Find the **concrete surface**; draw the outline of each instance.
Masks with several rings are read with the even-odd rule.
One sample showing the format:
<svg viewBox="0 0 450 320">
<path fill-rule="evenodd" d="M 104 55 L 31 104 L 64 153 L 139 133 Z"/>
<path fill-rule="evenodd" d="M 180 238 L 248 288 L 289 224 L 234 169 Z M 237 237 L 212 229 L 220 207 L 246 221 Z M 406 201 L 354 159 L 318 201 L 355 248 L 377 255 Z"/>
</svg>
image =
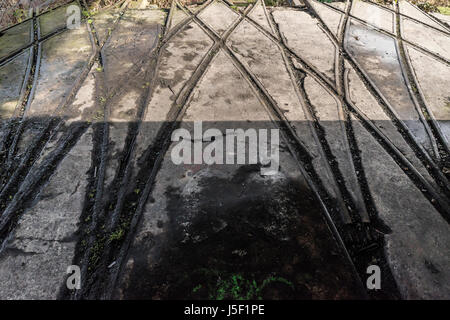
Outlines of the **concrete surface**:
<svg viewBox="0 0 450 320">
<path fill-rule="evenodd" d="M 39 32 L 30 21 L 18 25 L 0 34 L 0 228 L 0 299 L 186 299 L 258 298 L 269 299 L 446 299 L 450 298 L 449 162 L 450 116 L 449 29 L 443 24 L 403 0 L 391 7 L 360 1 L 323 3 L 305 0 L 306 5 L 266 7 L 262 1 L 239 10 L 224 1 L 209 0 L 203 4 L 186 7 L 174 2 L 169 13 L 141 1 L 100 11 L 83 22 L 80 29 L 65 30 L 64 7 L 39 15 L 40 37 L 31 43 L 31 35 Z M 220 142 L 241 137 L 236 129 L 277 131 L 279 139 L 259 140 L 258 147 L 280 152 L 274 175 L 264 175 L 268 163 L 177 163 L 172 156 L 181 149 L 173 134 L 185 129 L 182 143 L 207 152 L 219 160 Z M 381 267 L 381 290 L 366 289 L 367 266 L 375 264 Z M 80 290 L 69 290 L 66 285 L 68 265 L 81 267 Z M 214 138 L 194 135 L 198 121 Z M 224 159 L 239 157 L 239 151 L 224 149 Z M 255 155 L 254 145 L 245 145 L 246 160 Z"/>
</svg>

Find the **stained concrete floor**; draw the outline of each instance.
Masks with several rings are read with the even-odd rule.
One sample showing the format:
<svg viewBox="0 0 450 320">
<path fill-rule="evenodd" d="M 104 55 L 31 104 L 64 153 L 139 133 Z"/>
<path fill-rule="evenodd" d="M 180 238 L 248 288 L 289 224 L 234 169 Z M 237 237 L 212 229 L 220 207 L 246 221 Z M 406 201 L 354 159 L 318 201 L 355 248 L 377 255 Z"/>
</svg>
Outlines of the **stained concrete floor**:
<svg viewBox="0 0 450 320">
<path fill-rule="evenodd" d="M 143 2 L 126 1 L 85 18 L 78 29 L 67 30 L 61 17 L 64 7 L 47 12 L 3 32 L 0 37 L 0 141 L 0 299 L 12 299 L 446 299 L 450 298 L 450 152 L 450 28 L 439 15 L 429 15 L 404 0 L 388 7 L 361 0 L 324 3 L 313 0 L 295 1 L 294 6 L 268 7 L 261 0 L 242 8 L 221 0 L 208 0 L 202 4 L 185 7 L 174 1 L 170 10 L 160 10 Z M 207 151 L 213 145 L 210 138 L 194 133 L 201 121 L 203 132 L 216 132 L 214 143 L 221 143 L 230 137 L 226 130 L 259 130 L 278 133 L 280 141 L 258 146 L 280 150 L 276 170 L 267 175 L 267 163 L 236 162 L 230 163 L 177 163 L 172 155 L 179 153 L 178 129 L 184 129 L 183 144 L 192 142 Z M 371 291 L 366 285 L 369 265 L 378 265 L 381 271 L 381 289 Z M 80 266 L 80 290 L 67 289 L 67 266 Z M 226 150 L 224 156 L 234 158 L 236 150 Z M 245 154 L 250 156 L 257 151 L 247 148 Z"/>
</svg>

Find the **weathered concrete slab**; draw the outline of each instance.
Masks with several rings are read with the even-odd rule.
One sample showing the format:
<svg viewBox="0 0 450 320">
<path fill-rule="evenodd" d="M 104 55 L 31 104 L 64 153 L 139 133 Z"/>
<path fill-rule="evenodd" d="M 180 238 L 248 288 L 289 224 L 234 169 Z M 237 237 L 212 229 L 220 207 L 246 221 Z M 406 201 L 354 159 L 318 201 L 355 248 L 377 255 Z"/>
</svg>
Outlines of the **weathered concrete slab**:
<svg viewBox="0 0 450 320">
<path fill-rule="evenodd" d="M 449 34 L 441 32 L 409 19 L 402 16 L 401 21 L 401 25 L 402 37 L 410 42 L 426 49 L 450 61 L 450 39 Z"/>
<path fill-rule="evenodd" d="M 398 3 L 400 13 L 404 15 L 420 21 L 421 22 L 441 30 L 449 32 L 449 30 L 444 27 L 440 24 L 438 23 L 428 16 L 418 8 L 412 4 L 407 1 L 403 0 L 399 0 Z"/>
<path fill-rule="evenodd" d="M 263 0 L 260 0 L 255 3 L 248 16 L 249 17 L 255 21 L 268 32 L 273 34 L 272 27 L 268 17 L 265 9 L 265 5 Z"/>
<path fill-rule="evenodd" d="M 431 14 L 431 15 L 438 19 L 440 21 L 445 23 L 450 26 L 450 16 L 448 15 L 443 14 L 434 12 L 432 13 Z"/>
<path fill-rule="evenodd" d="M 144 107 L 146 93 L 150 84 L 146 79 L 150 66 L 147 61 L 148 57 L 152 55 L 157 46 L 162 30 L 165 17 L 163 12 L 158 10 L 128 10 L 104 50 L 104 62 L 106 87 L 111 90 L 111 95 L 116 89 L 121 92 L 108 102 L 109 118 L 109 143 L 106 170 L 105 186 L 110 186 L 122 159 L 121 154 L 125 150 L 129 127 L 138 122 L 139 111 Z M 130 43 L 129 39 L 138 39 Z"/>
<path fill-rule="evenodd" d="M 72 2 L 67 4 L 68 5 L 61 6 L 55 9 L 51 9 L 38 17 L 38 22 L 40 26 L 40 37 L 46 36 L 54 32 L 67 26 L 67 21 L 68 17 L 67 12 L 68 7 L 72 5 L 79 5 L 76 1 Z M 81 7 L 80 10 L 81 13 Z"/>
<path fill-rule="evenodd" d="M 413 134 L 419 143 L 433 155 L 433 151 L 429 135 L 421 120 L 415 105 L 412 100 L 406 84 L 398 57 L 395 39 L 369 28 L 358 22 L 351 20 L 347 33 L 345 41 L 346 48 L 352 56 L 369 76 L 383 95 L 389 102 L 397 114 L 398 119 L 403 121 Z"/>
<path fill-rule="evenodd" d="M 145 296 L 155 299 L 192 298 L 214 299 L 243 297 L 250 298 L 339 298 L 360 296 L 360 292 L 349 267 L 320 218 L 320 210 L 314 202 L 308 200 L 312 196 L 306 183 L 288 152 L 281 151 L 281 172 L 271 177 L 262 177 L 257 167 L 233 165 L 209 167 L 205 165 L 186 166 L 174 165 L 171 159 L 172 146 L 167 153 L 156 180 L 151 202 L 146 207 L 116 297 L 127 299 Z M 191 101 L 182 127 L 192 129 L 192 121 L 209 120 L 208 126 L 230 127 L 234 122 L 234 127 L 248 128 L 253 127 L 273 128 L 270 121 L 260 121 L 265 114 L 264 107 L 259 103 L 245 79 L 240 75 L 224 52 L 219 52 L 196 89 L 196 93 Z M 228 282 L 233 276 L 239 280 L 241 289 L 232 293 Z M 331 274 L 330 265 L 322 263 L 329 259 L 335 261 L 340 267 Z M 211 107 L 211 96 L 218 98 Z M 241 102 L 247 103 L 245 110 L 239 106 Z M 296 199 L 292 207 L 291 196 Z M 221 86 L 214 85 L 221 80 Z"/>
<path fill-rule="evenodd" d="M 342 0 L 344 1 L 333 1 L 329 3 L 330 6 L 340 9 L 340 10 L 345 11 L 347 6 L 348 1 Z"/>
<path fill-rule="evenodd" d="M 97 71 L 99 67 L 98 63 L 94 63 L 86 78 L 84 80 L 80 88 L 76 94 L 74 100 L 70 106 L 64 110 L 63 114 L 67 123 L 74 121 L 87 121 L 91 120 L 97 122 L 101 120 L 97 116 L 96 112 L 98 111 L 97 105 L 99 104 L 99 100 L 96 94 L 96 79 L 98 75 Z"/>
<path fill-rule="evenodd" d="M 385 235 L 385 247 L 387 258 L 402 295 L 408 299 L 444 299 L 450 295 L 450 275 L 448 266 L 450 262 L 450 227 L 430 203 L 396 164 L 353 117 L 353 124 L 369 188 L 380 218 L 392 231 Z"/>
<path fill-rule="evenodd" d="M 1 281 L 0 292 L 1 299 L 56 299 L 60 289 L 65 282 L 67 266 L 72 265 L 77 238 L 76 233 L 80 216 L 83 206 L 86 186 L 88 180 L 87 172 L 90 167 L 92 144 L 92 131 L 87 131 L 59 165 L 54 175 L 40 193 L 39 199 L 35 205 L 24 212 L 16 227 L 15 232 L 9 236 L 9 240 L 0 252 L 0 277 Z"/>
<path fill-rule="evenodd" d="M 142 10 L 133 9 L 129 9 L 124 14 L 111 37 L 102 49 L 105 71 L 106 88 L 109 92 L 120 83 L 120 79 L 126 78 L 132 73 L 136 73 L 149 57 L 152 50 L 156 47 L 159 37 L 161 26 L 164 22 L 164 16 L 163 11 L 146 9 Z M 145 86 L 145 83 L 140 84 Z"/>
<path fill-rule="evenodd" d="M 67 95 L 69 90 L 74 84 L 78 76 L 86 65 L 92 52 L 92 48 L 88 33 L 86 26 L 81 27 L 83 28 L 70 30 L 53 37 L 45 41 L 41 45 L 41 58 L 37 83 L 34 98 L 29 110 L 27 112 L 27 116 L 48 116 L 52 114 Z M 51 95 L 47 94 L 51 91 Z"/>
<path fill-rule="evenodd" d="M 210 26 L 220 35 L 227 29 L 228 29 L 235 20 L 239 18 L 238 14 L 231 9 L 229 7 L 219 0 L 215 0 L 212 4 L 208 5 L 207 8 L 202 11 L 198 16 L 198 17 Z"/>
<path fill-rule="evenodd" d="M 335 56 L 336 50 L 333 43 L 323 30 L 319 26 L 318 21 L 305 12 L 282 9 L 273 11 L 273 16 L 287 42 L 287 45 L 301 57 L 311 64 L 330 79 L 335 80 Z"/>
<path fill-rule="evenodd" d="M 100 45 L 103 45 L 108 37 L 110 36 L 116 23 L 120 16 L 121 11 L 121 7 L 114 7 L 97 13 L 90 18 L 93 22 L 93 25 L 95 29 L 98 40 Z"/>
<path fill-rule="evenodd" d="M 361 0 L 357 0 L 352 2 L 351 14 L 383 30 L 393 33 L 395 33 L 395 26 L 394 13 L 379 6 L 371 4 L 367 2 Z"/>
<path fill-rule="evenodd" d="M 446 137 L 448 146 L 450 141 L 450 94 L 449 90 L 450 86 L 450 66 L 418 50 L 411 46 L 406 45 L 411 64 L 414 70 L 414 73 L 417 78 L 421 92 L 424 97 L 432 116 L 437 122 L 444 137 Z"/>
<path fill-rule="evenodd" d="M 337 37 L 340 26 L 344 15 L 338 11 L 334 10 L 320 2 L 312 0 L 308 2 L 329 29 Z"/>
<path fill-rule="evenodd" d="M 29 62 L 30 50 L 26 50 L 15 58 L 10 62 L 0 67 L 0 120 L 8 119 L 13 116 L 18 105 L 22 92 L 26 86 L 24 82 L 26 78 Z"/>
<path fill-rule="evenodd" d="M 279 107 L 295 129 L 298 138 L 307 147 L 313 158 L 312 162 L 319 175 L 323 181 L 325 187 L 334 199 L 339 198 L 333 182 L 333 178 L 329 170 L 323 153 L 312 126 L 312 118 L 308 116 L 307 112 L 300 102 L 298 94 L 295 89 L 293 80 L 284 61 L 278 46 L 248 22 L 243 21 L 236 29 L 229 39 L 227 43 L 239 60 L 247 66 L 256 76 L 271 96 L 277 103 Z M 273 63 L 267 64 L 268 59 Z"/>
<path fill-rule="evenodd" d="M 22 48 L 31 43 L 32 37 L 32 20 L 28 20 L 28 21 L 13 27 L 1 32 L 0 37 L 0 59 L 4 58 L 18 50 Z"/>
<path fill-rule="evenodd" d="M 214 42 L 204 33 L 198 25 L 190 23 L 179 32 L 167 45 L 163 50 L 157 77 L 155 81 L 152 98 L 143 117 L 143 124 L 137 138 L 136 151 L 134 161 L 134 167 L 139 168 L 138 159 L 153 142 L 162 124 L 166 121 L 167 115 L 178 94 L 195 70 Z"/>
<path fill-rule="evenodd" d="M 169 30 L 174 28 L 175 27 L 185 19 L 189 16 L 181 9 L 177 6 L 175 6 L 174 11 L 172 14 L 171 22 L 170 23 Z"/>
<path fill-rule="evenodd" d="M 23 131 L 18 140 L 16 158 L 20 159 L 27 151 L 38 143 L 38 137 L 45 131 L 52 116 L 57 116 L 56 111 L 62 107 L 71 93 L 71 91 L 77 83 L 78 78 L 86 68 L 90 57 L 92 53 L 92 48 L 87 29 L 85 25 L 83 28 L 71 30 L 53 37 L 41 43 L 40 59 L 36 68 L 33 85 L 34 85 L 34 95 L 30 94 L 27 108 L 24 114 L 25 123 Z M 65 115 L 63 111 L 59 116 Z"/>
</svg>

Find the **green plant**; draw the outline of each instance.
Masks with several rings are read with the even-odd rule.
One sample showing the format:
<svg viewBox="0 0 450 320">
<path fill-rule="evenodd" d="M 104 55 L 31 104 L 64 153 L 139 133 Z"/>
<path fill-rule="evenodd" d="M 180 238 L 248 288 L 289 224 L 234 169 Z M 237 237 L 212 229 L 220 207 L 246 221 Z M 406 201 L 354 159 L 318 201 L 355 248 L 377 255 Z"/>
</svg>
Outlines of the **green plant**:
<svg viewBox="0 0 450 320">
<path fill-rule="evenodd" d="M 274 276 L 270 276 L 264 280 L 259 286 L 254 278 L 248 279 L 239 273 L 230 275 L 225 277 L 215 270 L 202 270 L 202 272 L 207 278 L 218 279 L 212 282 L 214 285 L 208 287 L 208 298 L 212 300 L 222 300 L 226 299 L 241 300 L 262 299 L 262 293 L 265 288 L 272 283 L 277 282 L 282 283 L 294 289 L 293 284 L 285 278 Z M 192 290 L 193 294 L 197 292 L 203 287 L 202 284 L 197 284 Z"/>
<path fill-rule="evenodd" d="M 15 18 L 16 18 L 18 22 L 22 22 L 23 19 L 26 18 L 26 13 L 24 9 L 16 9 L 13 14 Z"/>
<path fill-rule="evenodd" d="M 121 238 L 124 236 L 124 232 L 125 233 L 123 229 L 118 229 L 120 230 L 117 230 L 110 235 L 109 240 L 111 241 L 123 239 Z"/>
</svg>

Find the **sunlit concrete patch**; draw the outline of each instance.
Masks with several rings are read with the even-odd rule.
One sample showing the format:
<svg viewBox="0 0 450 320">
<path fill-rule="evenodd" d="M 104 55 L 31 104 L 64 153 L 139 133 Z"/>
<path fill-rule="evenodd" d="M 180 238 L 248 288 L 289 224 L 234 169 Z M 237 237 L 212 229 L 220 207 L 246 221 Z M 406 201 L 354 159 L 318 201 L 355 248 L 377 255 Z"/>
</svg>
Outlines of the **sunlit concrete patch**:
<svg viewBox="0 0 450 320">
<path fill-rule="evenodd" d="M 401 20 L 401 27 L 402 37 L 410 42 L 428 50 L 450 61 L 450 38 L 449 34 L 444 33 L 423 25 L 412 20 L 402 17 Z"/>
<path fill-rule="evenodd" d="M 55 9 L 51 9 L 38 17 L 38 21 L 40 25 L 40 36 L 43 37 L 53 32 L 61 29 L 67 27 L 67 21 L 69 16 L 67 10 L 69 6 L 74 5 L 79 6 L 77 2 L 75 1 L 66 5 L 59 7 Z M 81 7 L 80 10 L 81 13 Z"/>
<path fill-rule="evenodd" d="M 386 31 L 393 33 L 395 32 L 394 21 L 394 13 L 379 6 L 373 5 L 361 0 L 353 1 L 352 8 L 350 13 L 356 17 L 366 21 L 366 22 Z"/>
<path fill-rule="evenodd" d="M 373 3 L 385 8 L 390 9 L 394 11 L 394 7 L 392 3 L 388 2 L 381 1 L 377 0 L 365 0 L 365 1 Z"/>
<path fill-rule="evenodd" d="M 430 175 L 425 167 L 422 163 L 416 156 L 414 152 L 404 139 L 382 106 L 369 91 L 354 69 L 351 65 L 346 64 L 346 68 L 349 70 L 347 79 L 348 83 L 348 88 L 347 88 L 350 101 L 386 136 L 415 167 L 426 180 L 438 190 L 439 188 L 434 179 Z"/>
<path fill-rule="evenodd" d="M 416 106 L 412 100 L 406 84 L 398 58 L 398 54 L 395 39 L 369 28 L 358 22 L 351 20 L 347 32 L 345 39 L 345 47 L 351 55 L 370 78 L 390 104 L 395 111 L 399 120 L 403 121 L 411 131 L 418 142 L 433 155 L 433 151 L 430 138 L 424 124 L 421 120 Z"/>
<path fill-rule="evenodd" d="M 271 176 L 262 176 L 258 165 L 175 165 L 170 157 L 176 143 L 173 143 L 166 154 L 161 169 L 156 176 L 155 187 L 145 208 L 133 242 L 131 246 L 124 272 L 116 292 L 116 297 L 124 299 L 143 297 L 154 299 L 184 299 L 195 298 L 204 299 L 243 298 L 250 299 L 349 298 L 364 297 L 350 266 L 337 245 L 322 218 L 323 213 L 293 158 L 281 141 L 280 150 L 280 172 Z M 259 128 L 274 129 L 273 123 L 268 121 L 268 116 L 247 82 L 224 52 L 219 52 L 198 84 L 180 127 L 192 130 L 193 121 L 205 120 L 206 127 L 238 129 Z M 238 283 L 239 288 L 232 289 L 229 282 L 234 278 Z M 241 107 L 244 102 L 247 108 Z"/>
<path fill-rule="evenodd" d="M 392 231 L 385 235 L 385 250 L 389 264 L 402 296 L 407 299 L 446 299 L 450 294 L 450 228 L 448 224 L 378 143 L 372 137 L 354 117 L 353 124 L 359 149 L 369 188 L 380 218 Z"/>
<path fill-rule="evenodd" d="M 136 150 L 132 160 L 136 169 L 134 174 L 137 174 L 138 160 L 148 147 L 152 145 L 157 134 L 162 125 L 167 118 L 167 115 L 177 96 L 196 69 L 213 44 L 213 42 L 202 30 L 196 23 L 190 23 L 177 33 L 162 50 L 157 76 L 155 80 L 152 96 L 142 120 L 143 124 L 136 139 Z"/>
<path fill-rule="evenodd" d="M 198 16 L 199 18 L 210 26 L 220 35 L 231 26 L 232 23 L 237 19 L 238 19 L 239 15 L 226 5 L 219 0 L 215 0 L 212 4 L 208 5 Z"/>
<path fill-rule="evenodd" d="M 407 1 L 403 0 L 399 0 L 398 2 L 399 10 L 401 14 L 415 19 L 419 21 L 441 30 L 449 32 L 449 30 L 444 27 L 440 24 L 436 22 L 415 6 Z"/>
<path fill-rule="evenodd" d="M 0 59 L 6 57 L 11 54 L 25 46 L 31 43 L 32 35 L 32 20 L 27 21 L 0 32 Z"/>
<path fill-rule="evenodd" d="M 326 161 L 320 149 L 320 144 L 314 136 L 311 120 L 305 113 L 304 107 L 301 103 L 294 87 L 293 81 L 281 54 L 280 49 L 276 44 L 263 34 L 247 21 L 243 21 L 232 34 L 227 42 L 227 44 L 235 54 L 238 59 L 249 68 L 262 84 L 277 103 L 288 120 L 294 128 L 300 141 L 302 141 L 313 157 L 313 164 L 324 183 L 325 187 L 333 198 L 337 197 L 331 175 L 327 169 Z M 266 64 L 270 60 L 272 64 Z"/>
<path fill-rule="evenodd" d="M 346 10 L 347 4 L 348 1 L 344 0 L 340 1 L 333 1 L 329 3 L 327 3 L 331 6 L 341 10 L 344 11 Z"/>
<path fill-rule="evenodd" d="M 45 129 L 51 117 L 56 115 L 56 111 L 62 111 L 63 115 L 65 110 L 59 110 L 58 108 L 63 105 L 70 94 L 73 87 L 87 65 L 92 52 L 92 47 L 86 27 L 82 27 L 84 28 L 71 30 L 53 37 L 41 43 L 41 54 L 39 66 L 36 69 L 34 87 L 35 93 L 29 97 L 29 105 L 25 111 L 24 116 L 26 120 L 23 134 L 20 136 L 17 153 L 19 157 L 26 152 L 32 143 L 36 142 L 34 139 Z"/>
<path fill-rule="evenodd" d="M 450 146 L 450 77 L 450 66 L 418 50 L 411 46 L 407 45 L 406 46 L 414 73 L 417 78 L 422 95 L 425 97 L 425 101 L 431 112 L 431 116 L 436 120 L 442 133 L 445 137 L 448 146 Z"/>
<path fill-rule="evenodd" d="M 446 23 L 449 27 L 450 29 L 450 15 L 443 14 L 435 12 L 429 13 L 440 21 Z"/>
<path fill-rule="evenodd" d="M 85 133 L 74 147 L 65 157 L 48 183 L 42 189 L 35 204 L 23 213 L 14 232 L 0 254 L 0 277 L 1 281 L 0 292 L 1 299 L 57 299 L 60 288 L 65 284 L 67 267 L 72 264 L 77 238 L 76 233 L 84 202 L 85 190 L 88 180 L 87 172 L 90 168 L 92 144 L 92 134 L 90 130 Z"/>
<path fill-rule="evenodd" d="M 100 45 L 104 44 L 106 40 L 111 34 L 118 19 L 119 19 L 121 11 L 119 7 L 114 7 L 97 13 L 90 18 L 93 21 L 93 25 L 95 29 L 96 35 L 99 41 Z"/>
<path fill-rule="evenodd" d="M 96 68 L 99 66 L 95 62 L 93 66 L 80 87 L 74 98 L 72 103 L 59 113 L 64 123 L 60 128 L 46 143 L 33 165 L 35 168 L 39 168 L 45 161 L 47 156 L 56 150 L 61 143 L 61 138 L 68 133 L 73 126 L 75 127 L 80 124 L 91 123 L 98 123 L 103 121 L 103 112 L 100 105 L 97 101 L 95 92 L 96 82 Z M 33 119 L 28 119 L 29 122 L 34 124 L 28 126 L 20 144 L 20 150 L 26 149 L 30 139 L 30 136 L 37 135 L 39 129 L 48 119 L 45 117 L 41 118 Z"/>
<path fill-rule="evenodd" d="M 38 77 L 35 96 L 27 113 L 28 116 L 45 115 L 49 116 L 55 111 L 58 106 L 68 94 L 71 88 L 87 63 L 89 58 L 92 53 L 92 48 L 87 29 L 85 26 L 83 28 L 66 31 L 45 41 L 41 44 L 41 58 Z"/>
<path fill-rule="evenodd" d="M 26 76 L 29 62 L 30 50 L 26 50 L 21 54 L 17 56 L 10 62 L 0 67 L 0 120 L 4 120 L 13 116 L 20 100 L 21 94 L 25 89 L 26 83 L 24 83 Z"/>
<path fill-rule="evenodd" d="M 278 46 L 255 27 L 247 21 L 243 21 L 234 31 L 227 42 L 227 44 L 240 60 L 249 67 L 249 68 L 258 78 L 274 99 L 278 102 L 280 107 L 289 111 L 287 112 L 298 112 L 301 108 L 290 77 Z M 274 63 L 266 64 L 269 59 Z"/>
<path fill-rule="evenodd" d="M 256 2 L 256 3 L 249 14 L 248 13 L 248 17 L 252 19 L 265 29 L 267 31 L 271 33 L 272 33 L 272 29 L 267 14 L 263 0 L 260 0 Z"/>
<path fill-rule="evenodd" d="M 145 101 L 144 97 L 149 88 L 150 84 L 146 79 L 147 73 L 153 70 L 148 70 L 149 66 L 148 60 L 156 48 L 162 31 L 165 15 L 162 11 L 147 9 L 142 10 L 134 9 L 128 9 L 122 17 L 118 26 L 104 48 L 103 52 L 105 71 L 106 88 L 110 90 L 108 96 L 111 96 L 115 91 L 119 91 L 114 97 L 106 102 L 109 116 L 107 120 L 109 124 L 108 151 L 106 161 L 106 168 L 104 185 L 109 191 L 119 186 L 113 182 L 122 159 L 122 152 L 126 152 L 127 148 L 126 140 L 131 126 L 135 125 L 139 121 L 138 117 Z"/>
<path fill-rule="evenodd" d="M 175 36 L 170 41 L 162 50 L 160 64 L 158 70 L 158 76 L 151 101 L 148 108 L 144 121 L 164 121 L 168 111 L 175 98 L 200 63 L 202 59 L 214 42 L 206 35 L 196 23 L 191 23 L 186 26 Z"/>
<path fill-rule="evenodd" d="M 152 50 L 156 48 L 164 21 L 165 15 L 162 11 L 149 9 L 143 10 L 129 9 L 123 15 L 117 27 L 109 40 L 105 45 L 103 49 L 103 61 L 105 70 L 106 88 L 111 90 L 121 83 L 121 79 L 127 77 L 130 72 L 136 73 L 141 69 L 143 64 L 151 54 Z"/>
<path fill-rule="evenodd" d="M 308 1 L 308 2 L 324 23 L 335 36 L 338 36 L 338 32 L 344 15 L 338 11 L 334 10 L 320 2 L 313 0 Z"/>
<path fill-rule="evenodd" d="M 310 77 L 306 77 L 304 81 L 304 88 L 309 101 L 312 106 L 320 124 L 324 131 L 326 140 L 330 148 L 333 155 L 337 161 L 339 169 L 342 174 L 346 187 L 355 206 L 358 214 L 361 216 L 362 220 L 368 222 L 369 218 L 356 174 L 346 131 L 344 114 L 341 103 L 335 98 L 316 81 Z"/>
<path fill-rule="evenodd" d="M 253 91 L 243 77 L 234 66 L 232 60 L 222 50 L 215 56 L 204 76 L 197 85 L 194 92 L 188 108 L 183 119 L 187 122 L 200 121 L 204 121 L 211 126 L 221 126 L 220 121 L 263 121 L 270 122 L 270 118 L 262 105 L 256 98 Z M 239 108 L 238 105 L 245 105 L 247 108 Z M 222 71 L 224 72 L 224 77 L 221 77 Z"/>
<path fill-rule="evenodd" d="M 174 11 L 172 14 L 172 19 L 170 23 L 169 30 L 172 29 L 182 22 L 184 19 L 188 18 L 188 15 L 181 9 L 177 6 L 175 4 Z"/>
<path fill-rule="evenodd" d="M 100 103 L 99 99 L 96 95 L 96 78 L 98 74 L 98 70 L 99 66 L 98 63 L 94 63 L 90 71 L 77 92 L 71 105 L 63 111 L 64 117 L 65 115 L 65 120 L 69 123 L 73 121 L 87 121 L 88 119 L 92 119 L 96 122 L 103 120 L 95 113 L 97 112 L 96 107 Z"/>
<path fill-rule="evenodd" d="M 273 12 L 273 16 L 287 42 L 287 46 L 303 59 L 310 63 L 330 79 L 335 80 L 335 57 L 336 49 L 334 44 L 326 34 L 319 26 L 318 21 L 305 12 L 299 11 L 278 9 Z"/>
</svg>

